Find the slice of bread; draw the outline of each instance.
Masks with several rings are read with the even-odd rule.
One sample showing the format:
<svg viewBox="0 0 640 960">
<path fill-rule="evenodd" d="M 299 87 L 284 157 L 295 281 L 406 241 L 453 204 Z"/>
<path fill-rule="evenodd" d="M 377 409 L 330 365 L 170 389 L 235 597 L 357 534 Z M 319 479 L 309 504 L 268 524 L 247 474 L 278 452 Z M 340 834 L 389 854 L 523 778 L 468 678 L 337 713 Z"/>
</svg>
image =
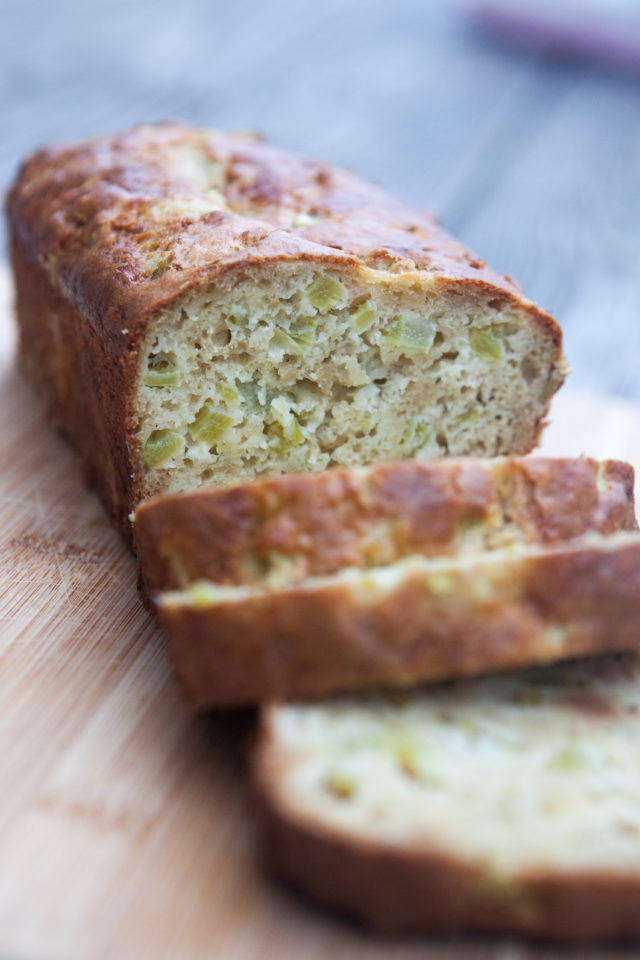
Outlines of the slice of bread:
<svg viewBox="0 0 640 960">
<path fill-rule="evenodd" d="M 169 123 L 145 126 L 64 148 L 39 151 L 24 164 L 7 200 L 23 364 L 44 393 L 51 412 L 80 450 L 88 473 L 124 534 L 129 535 L 128 515 L 138 502 L 152 495 L 210 484 L 230 485 L 261 473 L 281 473 L 410 457 L 527 453 L 535 444 L 551 399 L 566 375 L 559 328 L 553 318 L 526 299 L 512 279 L 500 276 L 445 233 L 432 215 L 411 210 L 381 190 L 327 164 L 296 158 L 250 138 Z"/>
<path fill-rule="evenodd" d="M 135 516 L 135 545 L 146 595 L 183 588 L 196 581 L 209 580 L 219 585 L 278 583 L 290 586 L 312 576 L 326 576 L 347 567 L 377 567 L 411 555 L 440 556 L 497 548 L 516 542 L 549 544 L 593 532 L 605 534 L 635 527 L 632 466 L 620 462 L 536 457 L 523 459 L 409 461 L 256 480 L 232 489 L 210 490 L 161 497 L 141 505 Z"/>
<path fill-rule="evenodd" d="M 318 704 L 273 706 L 264 711 L 254 761 L 264 859 L 271 869 L 318 900 L 354 916 L 381 931 L 445 933 L 472 931 L 516 932 L 568 941 L 640 937 L 640 661 L 633 654 L 616 656 L 413 691 L 341 697 Z"/>
<path fill-rule="evenodd" d="M 637 648 L 640 644 L 640 533 L 620 532 L 606 536 L 591 534 L 565 544 L 546 546 L 515 543 L 498 549 L 441 557 L 412 556 L 371 569 L 346 568 L 333 575 L 311 577 L 290 586 L 268 582 L 225 587 L 201 580 L 182 590 L 157 595 L 158 614 L 169 640 L 169 655 L 190 701 L 201 708 L 250 703 L 272 698 L 303 698 L 384 684 L 401 685 L 552 661 L 590 653 Z"/>
</svg>

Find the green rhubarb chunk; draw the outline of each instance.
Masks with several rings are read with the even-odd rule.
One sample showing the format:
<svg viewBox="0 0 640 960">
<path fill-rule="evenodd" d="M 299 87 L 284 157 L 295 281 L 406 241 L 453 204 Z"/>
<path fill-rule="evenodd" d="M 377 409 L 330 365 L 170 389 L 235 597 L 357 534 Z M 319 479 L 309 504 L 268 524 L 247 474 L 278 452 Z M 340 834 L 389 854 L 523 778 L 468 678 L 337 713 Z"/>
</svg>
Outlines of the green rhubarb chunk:
<svg viewBox="0 0 640 960">
<path fill-rule="evenodd" d="M 425 422 L 415 421 L 409 428 L 405 442 L 405 453 L 410 456 L 415 454 L 425 446 L 433 433 L 433 429 L 431 425 Z"/>
<path fill-rule="evenodd" d="M 147 372 L 144 379 L 145 386 L 154 387 L 168 387 L 177 385 L 180 381 L 180 373 L 176 365 L 172 361 L 160 356 L 150 358 Z"/>
<path fill-rule="evenodd" d="M 396 347 L 405 352 L 429 352 L 434 342 L 437 329 L 435 322 L 423 318 L 422 317 L 400 317 L 383 337 L 383 342 L 390 346 Z"/>
<path fill-rule="evenodd" d="M 216 388 L 216 395 L 222 405 L 226 408 L 232 408 L 238 405 L 240 396 L 237 389 L 224 382 L 220 382 Z"/>
<path fill-rule="evenodd" d="M 179 433 L 169 429 L 159 429 L 152 432 L 145 443 L 143 456 L 146 469 L 156 469 L 162 466 L 174 457 L 184 447 L 184 437 Z"/>
<path fill-rule="evenodd" d="M 204 580 L 196 581 L 189 586 L 187 591 L 191 605 L 196 610 L 206 610 L 217 603 L 220 597 L 219 590 L 214 583 Z"/>
<path fill-rule="evenodd" d="M 260 414 L 263 410 L 263 406 L 260 401 L 258 395 L 258 386 L 254 380 L 244 382 L 238 382 L 238 388 L 241 395 L 243 403 L 249 413 L 254 414 Z"/>
<path fill-rule="evenodd" d="M 303 383 L 295 383 L 287 395 L 290 399 L 291 403 L 295 405 L 295 411 L 300 418 L 307 419 L 317 410 L 318 401 L 307 385 Z"/>
<path fill-rule="evenodd" d="M 280 326 L 276 326 L 274 331 L 273 342 L 284 350 L 284 352 L 298 356 L 304 356 L 308 351 L 314 339 L 316 326 L 315 322 L 304 322 L 300 321 L 291 326 L 288 331 Z"/>
<path fill-rule="evenodd" d="M 310 303 L 321 313 L 325 313 L 342 301 L 346 296 L 346 290 L 342 283 L 335 277 L 329 274 L 319 274 L 309 286 L 306 291 L 307 297 Z"/>
<path fill-rule="evenodd" d="M 365 435 L 371 432 L 373 428 L 379 420 L 379 416 L 370 411 L 366 411 L 361 413 L 353 414 L 353 421 L 360 431 Z"/>
<path fill-rule="evenodd" d="M 356 307 L 350 316 L 350 322 L 352 326 L 358 333 L 362 333 L 373 323 L 377 316 L 376 306 L 372 300 L 367 300 Z"/>
<path fill-rule="evenodd" d="M 317 323 L 317 319 L 307 318 L 297 320 L 290 325 L 289 332 L 290 336 L 303 348 L 307 348 L 311 346 L 315 338 Z"/>
<path fill-rule="evenodd" d="M 458 419 L 458 425 L 470 425 L 474 423 L 478 420 L 480 413 L 478 408 L 474 408 L 459 416 Z"/>
<path fill-rule="evenodd" d="M 339 799 L 350 799 L 354 794 L 356 790 L 356 783 L 353 778 L 339 773 L 332 773 L 326 778 L 325 783 L 326 790 L 335 797 Z"/>
<path fill-rule="evenodd" d="M 556 771 L 565 772 L 569 772 L 579 769 L 585 765 L 585 756 L 576 746 L 570 745 L 565 748 L 560 750 L 555 754 L 550 763 L 550 768 Z"/>
<path fill-rule="evenodd" d="M 286 455 L 293 447 L 301 445 L 305 439 L 304 435 L 296 418 L 292 416 L 291 420 L 286 426 L 279 422 L 274 422 L 267 427 L 267 432 L 270 439 L 270 445 L 276 448 L 280 455 Z"/>
<path fill-rule="evenodd" d="M 207 399 L 197 413 L 195 419 L 189 426 L 190 433 L 194 440 L 204 443 L 210 447 L 222 438 L 233 422 L 233 417 L 215 407 L 212 399 Z"/>
<path fill-rule="evenodd" d="M 290 354 L 298 356 L 303 356 L 305 351 L 301 345 L 295 341 L 285 329 L 277 325 L 274 330 L 273 341 L 277 346 L 282 348 L 284 352 Z"/>
<path fill-rule="evenodd" d="M 243 304 L 240 303 L 230 304 L 229 312 L 226 318 L 227 326 L 231 328 L 237 328 L 247 326 L 249 319 L 249 309 Z"/>
<path fill-rule="evenodd" d="M 477 329 L 470 330 L 469 335 L 470 344 L 473 351 L 479 356 L 488 358 L 495 361 L 501 360 L 504 355 L 504 324 L 491 324 L 490 326 Z"/>
</svg>

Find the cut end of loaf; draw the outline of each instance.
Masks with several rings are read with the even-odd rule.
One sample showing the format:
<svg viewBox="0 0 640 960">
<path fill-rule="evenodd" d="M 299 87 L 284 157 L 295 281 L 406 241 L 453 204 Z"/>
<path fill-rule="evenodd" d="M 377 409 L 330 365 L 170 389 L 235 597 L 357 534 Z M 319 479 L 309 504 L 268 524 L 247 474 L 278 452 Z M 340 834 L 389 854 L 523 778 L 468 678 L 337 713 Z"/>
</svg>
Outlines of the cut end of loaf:
<svg viewBox="0 0 640 960">
<path fill-rule="evenodd" d="M 627 781 L 631 758 L 637 754 L 638 658 L 629 654 L 424 689 L 339 697 L 321 704 L 280 706 L 269 711 L 268 738 L 262 745 L 263 763 L 272 763 L 277 751 L 282 780 L 276 785 L 281 803 L 304 820 L 323 819 L 326 829 L 347 830 L 351 837 L 378 841 L 412 847 L 419 834 L 425 852 L 439 848 L 508 874 L 560 867 L 571 869 L 606 867 L 608 863 L 640 864 L 640 817 L 629 807 L 631 785 Z M 602 821 L 602 803 L 616 815 L 608 822 Z M 483 829 L 460 830 L 462 822 L 483 824 Z M 611 790 L 613 783 L 627 783 L 626 790 Z M 590 843 L 581 843 L 588 822 Z M 530 828 L 521 832 L 525 815 Z"/>
<path fill-rule="evenodd" d="M 638 936 L 637 901 L 640 865 L 640 792 L 633 773 L 639 759 L 640 678 L 638 656 L 622 655 L 420 690 L 343 697 L 315 705 L 281 705 L 263 713 L 262 732 L 254 759 L 262 815 L 264 855 L 271 868 L 320 900 L 355 915 L 374 927 L 399 932 L 518 931 L 548 938 L 581 941 Z"/>
<path fill-rule="evenodd" d="M 231 272 L 208 291 L 191 295 L 172 310 L 159 317 L 141 350 L 137 407 L 139 453 L 144 473 L 144 495 L 188 489 L 208 483 L 231 484 L 259 474 L 321 469 L 336 464 L 348 465 L 400 458 L 525 453 L 534 445 L 549 402 L 565 376 L 559 344 L 541 322 L 533 322 L 526 308 L 480 290 L 410 277 L 406 283 L 383 271 L 332 269 L 312 263 L 275 263 L 256 271 Z"/>
</svg>

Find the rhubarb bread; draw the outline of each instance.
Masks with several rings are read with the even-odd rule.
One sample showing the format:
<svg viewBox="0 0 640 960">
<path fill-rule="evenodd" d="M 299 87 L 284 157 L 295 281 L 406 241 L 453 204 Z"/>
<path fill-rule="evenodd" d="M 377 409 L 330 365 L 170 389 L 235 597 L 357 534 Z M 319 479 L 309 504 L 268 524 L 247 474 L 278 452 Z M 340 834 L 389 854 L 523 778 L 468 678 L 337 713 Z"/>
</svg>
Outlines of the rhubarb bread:
<svg viewBox="0 0 640 960">
<path fill-rule="evenodd" d="M 535 444 L 551 398 L 566 374 L 557 322 L 524 297 L 511 278 L 501 276 L 447 235 L 429 213 L 412 211 L 381 190 L 331 166 L 282 153 L 250 137 L 162 123 L 35 154 L 24 164 L 7 199 L 23 364 L 45 395 L 52 416 L 75 442 L 88 472 L 117 524 L 128 536 L 128 513 L 145 497 L 210 484 L 231 485 L 258 474 L 299 471 L 401 458 L 525 453 Z"/>
<path fill-rule="evenodd" d="M 416 555 L 367 569 L 349 567 L 325 576 L 312 576 L 290 585 L 284 580 L 225 587 L 201 580 L 180 591 L 163 592 L 156 597 L 159 618 L 168 638 L 169 655 L 188 699 L 198 707 L 230 706 L 274 699 L 311 698 L 331 693 L 384 685 L 402 686 L 556 661 L 564 658 L 640 647 L 640 533 L 618 532 L 605 536 L 595 533 L 564 543 L 548 545 L 517 543 L 482 551 L 462 551 L 454 556 L 425 557 Z"/>
<path fill-rule="evenodd" d="M 343 568 L 380 566 L 411 555 L 440 556 L 496 548 L 517 542 L 549 544 L 593 532 L 605 534 L 636 527 L 633 493 L 634 472 L 631 465 L 617 461 L 537 457 L 422 461 L 413 460 L 259 479 L 228 489 L 210 489 L 158 497 L 141 505 L 134 516 L 136 551 L 146 595 L 181 588 L 206 579 L 221 586 L 284 581 L 288 586 L 310 577 L 332 574 Z"/>
<path fill-rule="evenodd" d="M 311 705 L 282 705 L 266 709 L 254 759 L 263 855 L 270 869 L 314 897 L 383 931 L 449 933 L 469 931 L 516 932 L 568 941 L 610 940 L 640 937 L 640 786 L 635 775 L 640 765 L 640 664 L 634 655 L 622 655 L 402 693 L 354 695 Z"/>
</svg>

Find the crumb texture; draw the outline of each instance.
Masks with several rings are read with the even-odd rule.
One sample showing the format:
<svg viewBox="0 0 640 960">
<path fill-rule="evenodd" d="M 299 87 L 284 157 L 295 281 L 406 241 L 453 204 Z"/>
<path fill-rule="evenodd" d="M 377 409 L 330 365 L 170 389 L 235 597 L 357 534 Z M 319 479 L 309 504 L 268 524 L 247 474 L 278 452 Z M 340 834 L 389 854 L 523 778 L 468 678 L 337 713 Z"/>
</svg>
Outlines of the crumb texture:
<svg viewBox="0 0 640 960">
<path fill-rule="evenodd" d="M 338 270 L 320 272 L 312 267 L 281 265 L 262 276 L 222 284 L 159 320 L 148 342 L 138 399 L 148 491 L 189 489 L 212 480 L 229 484 L 266 472 L 288 472 L 411 457 L 429 458 L 447 455 L 493 455 L 526 451 L 533 441 L 532 409 L 539 412 L 559 382 L 551 345 L 524 312 L 511 305 L 497 310 L 475 296 L 460 298 L 408 288 L 400 290 L 392 283 L 352 276 Z"/>
<path fill-rule="evenodd" d="M 637 657 L 628 654 L 408 692 L 341 697 L 318 705 L 289 705 L 271 709 L 257 756 L 262 776 L 267 776 L 270 800 L 290 822 L 349 839 L 356 849 L 360 843 L 389 847 L 411 858 L 443 855 L 467 866 L 481 885 L 517 889 L 518 882 L 536 874 L 606 872 L 619 875 L 640 873 L 640 787 L 633 773 L 640 761 L 640 670 Z"/>
</svg>

